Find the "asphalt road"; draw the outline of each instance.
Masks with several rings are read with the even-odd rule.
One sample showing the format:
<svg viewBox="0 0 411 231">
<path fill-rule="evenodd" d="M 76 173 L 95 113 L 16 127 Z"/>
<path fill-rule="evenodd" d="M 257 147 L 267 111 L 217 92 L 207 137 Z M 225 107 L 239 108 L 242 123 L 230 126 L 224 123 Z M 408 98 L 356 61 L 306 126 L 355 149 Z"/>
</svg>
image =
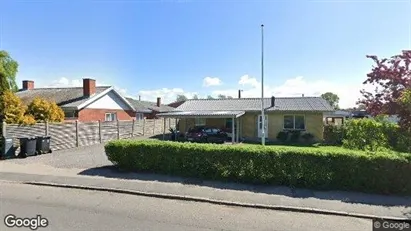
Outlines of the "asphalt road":
<svg viewBox="0 0 411 231">
<path fill-rule="evenodd" d="M 372 230 L 371 220 L 331 216 L 275 211 L 214 205 L 202 203 L 169 200 L 120 194 L 91 191 L 46 187 L 7 183 L 1 182 L 0 210 L 2 219 L 0 230 L 31 230 L 27 228 L 7 228 L 4 223 L 6 215 L 12 214 L 19 218 L 31 218 L 39 215 L 43 218 L 47 219 L 48 227 L 40 227 L 36 230 L 51 230 L 56 231 L 67 230 L 108 230 L 112 231 L 123 230 L 243 230 L 313 230 L 317 231 L 342 230 Z"/>
</svg>

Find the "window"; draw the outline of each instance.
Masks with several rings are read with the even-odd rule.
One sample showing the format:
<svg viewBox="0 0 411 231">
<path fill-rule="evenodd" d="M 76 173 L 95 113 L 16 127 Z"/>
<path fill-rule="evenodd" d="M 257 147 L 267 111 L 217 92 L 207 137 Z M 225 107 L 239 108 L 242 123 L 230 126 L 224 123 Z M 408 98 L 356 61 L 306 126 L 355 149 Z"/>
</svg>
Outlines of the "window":
<svg viewBox="0 0 411 231">
<path fill-rule="evenodd" d="M 136 120 L 143 120 L 144 118 L 144 114 L 142 113 L 137 113 L 136 116 Z"/>
<path fill-rule="evenodd" d="M 305 117 L 302 115 L 285 115 L 284 118 L 284 129 L 297 130 L 305 130 Z"/>
<path fill-rule="evenodd" d="M 105 121 L 116 121 L 117 119 L 116 113 L 106 113 L 105 116 Z"/>
<path fill-rule="evenodd" d="M 206 119 L 204 118 L 195 118 L 195 126 L 202 126 L 206 124 Z"/>
<path fill-rule="evenodd" d="M 78 112 L 75 110 L 65 110 L 64 112 L 65 118 L 77 118 L 78 116 Z"/>
</svg>

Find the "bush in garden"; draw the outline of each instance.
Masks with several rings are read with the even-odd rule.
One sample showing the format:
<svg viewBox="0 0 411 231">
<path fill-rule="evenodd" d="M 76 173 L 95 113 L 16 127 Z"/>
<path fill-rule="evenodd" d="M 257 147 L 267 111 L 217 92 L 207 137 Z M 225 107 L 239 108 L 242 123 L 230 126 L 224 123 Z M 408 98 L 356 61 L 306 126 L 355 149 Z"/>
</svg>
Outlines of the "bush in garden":
<svg viewBox="0 0 411 231">
<path fill-rule="evenodd" d="M 411 156 L 403 154 L 394 154 L 387 152 L 378 152 L 370 153 L 333 147 L 323 147 L 319 148 L 248 145 L 225 145 L 184 143 L 165 141 L 143 140 L 116 140 L 105 144 L 105 150 L 109 160 L 116 164 L 120 168 L 126 170 L 164 174 L 187 177 L 197 177 L 203 179 L 219 180 L 258 184 L 283 185 L 328 190 L 347 190 L 376 193 L 411 195 Z"/>
<path fill-rule="evenodd" d="M 343 147 L 354 149 L 369 150 L 374 151 L 379 150 L 382 148 L 389 148 L 388 138 L 386 134 L 386 129 L 384 126 L 384 124 L 373 119 L 368 119 L 357 119 L 347 120 L 345 124 L 345 131 L 343 143 Z"/>
<path fill-rule="evenodd" d="M 60 122 L 64 121 L 64 112 L 56 103 L 47 101 L 47 100 L 40 98 L 35 98 L 28 106 L 28 113 L 32 115 L 33 116 L 35 120 L 39 121 Z"/>
<path fill-rule="evenodd" d="M 288 141 L 289 135 L 290 134 L 286 131 L 280 131 L 277 136 L 277 138 L 276 136 L 277 140 L 284 143 Z"/>
<path fill-rule="evenodd" d="M 21 99 L 17 96 L 11 91 L 7 91 L 0 95 L 0 115 L 4 115 L 4 122 L 11 124 L 19 124 L 28 125 L 35 124 L 36 121 L 30 116 L 26 115 L 26 111 L 27 107 L 22 103 Z"/>
<path fill-rule="evenodd" d="M 344 135 L 344 126 L 329 125 L 325 125 L 324 128 L 323 136 L 324 138 L 324 143 L 330 145 L 342 145 L 342 143 Z"/>
<path fill-rule="evenodd" d="M 315 137 L 314 136 L 312 133 L 307 132 L 303 134 L 302 133 L 301 137 L 305 143 L 312 143 Z"/>
<path fill-rule="evenodd" d="M 291 131 L 290 134 L 291 132 L 290 141 L 292 143 L 298 143 L 300 141 L 301 135 L 301 131 L 295 130 L 297 131 Z"/>
</svg>

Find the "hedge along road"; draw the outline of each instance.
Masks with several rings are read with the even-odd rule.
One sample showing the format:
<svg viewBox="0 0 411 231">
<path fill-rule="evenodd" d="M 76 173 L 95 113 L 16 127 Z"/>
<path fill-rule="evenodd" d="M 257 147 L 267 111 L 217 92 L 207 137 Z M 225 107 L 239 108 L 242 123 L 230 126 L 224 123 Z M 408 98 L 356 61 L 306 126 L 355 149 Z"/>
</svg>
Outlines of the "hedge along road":
<svg viewBox="0 0 411 231">
<path fill-rule="evenodd" d="M 284 185 L 305 188 L 316 188 L 324 190 L 346 190 L 373 193 L 383 193 L 403 195 L 411 195 L 411 176 L 409 172 L 411 161 L 411 156 L 381 152 L 371 153 L 331 147 L 323 148 L 272 147 L 253 145 L 240 146 L 167 142 L 148 140 L 135 141 L 131 140 L 120 140 L 110 142 L 106 145 L 105 149 L 109 159 L 117 163 L 122 168 L 126 170 L 147 171 L 163 174 L 217 180 L 226 180 L 244 183 L 258 183 L 274 185 Z"/>
</svg>

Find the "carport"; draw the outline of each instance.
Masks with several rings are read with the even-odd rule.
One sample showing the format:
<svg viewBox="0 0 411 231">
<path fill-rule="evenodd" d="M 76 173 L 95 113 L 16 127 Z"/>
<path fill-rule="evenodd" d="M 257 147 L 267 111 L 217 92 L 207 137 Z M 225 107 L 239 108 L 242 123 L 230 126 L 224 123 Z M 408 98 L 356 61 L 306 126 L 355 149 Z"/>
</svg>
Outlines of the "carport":
<svg viewBox="0 0 411 231">
<path fill-rule="evenodd" d="M 205 110 L 203 111 L 175 111 L 164 113 L 156 114 L 160 117 L 167 118 L 172 118 L 176 119 L 176 125 L 177 123 L 177 119 L 187 119 L 202 118 L 206 119 L 210 118 L 232 119 L 232 143 L 238 143 L 240 134 L 239 131 L 240 126 L 240 122 L 239 118 L 246 113 L 244 112 L 246 111 L 209 111 Z M 185 120 L 186 124 L 185 128 L 187 129 L 187 120 Z M 164 131 L 165 129 L 165 123 L 164 125 Z M 237 129 L 234 128 L 237 127 Z"/>
</svg>

